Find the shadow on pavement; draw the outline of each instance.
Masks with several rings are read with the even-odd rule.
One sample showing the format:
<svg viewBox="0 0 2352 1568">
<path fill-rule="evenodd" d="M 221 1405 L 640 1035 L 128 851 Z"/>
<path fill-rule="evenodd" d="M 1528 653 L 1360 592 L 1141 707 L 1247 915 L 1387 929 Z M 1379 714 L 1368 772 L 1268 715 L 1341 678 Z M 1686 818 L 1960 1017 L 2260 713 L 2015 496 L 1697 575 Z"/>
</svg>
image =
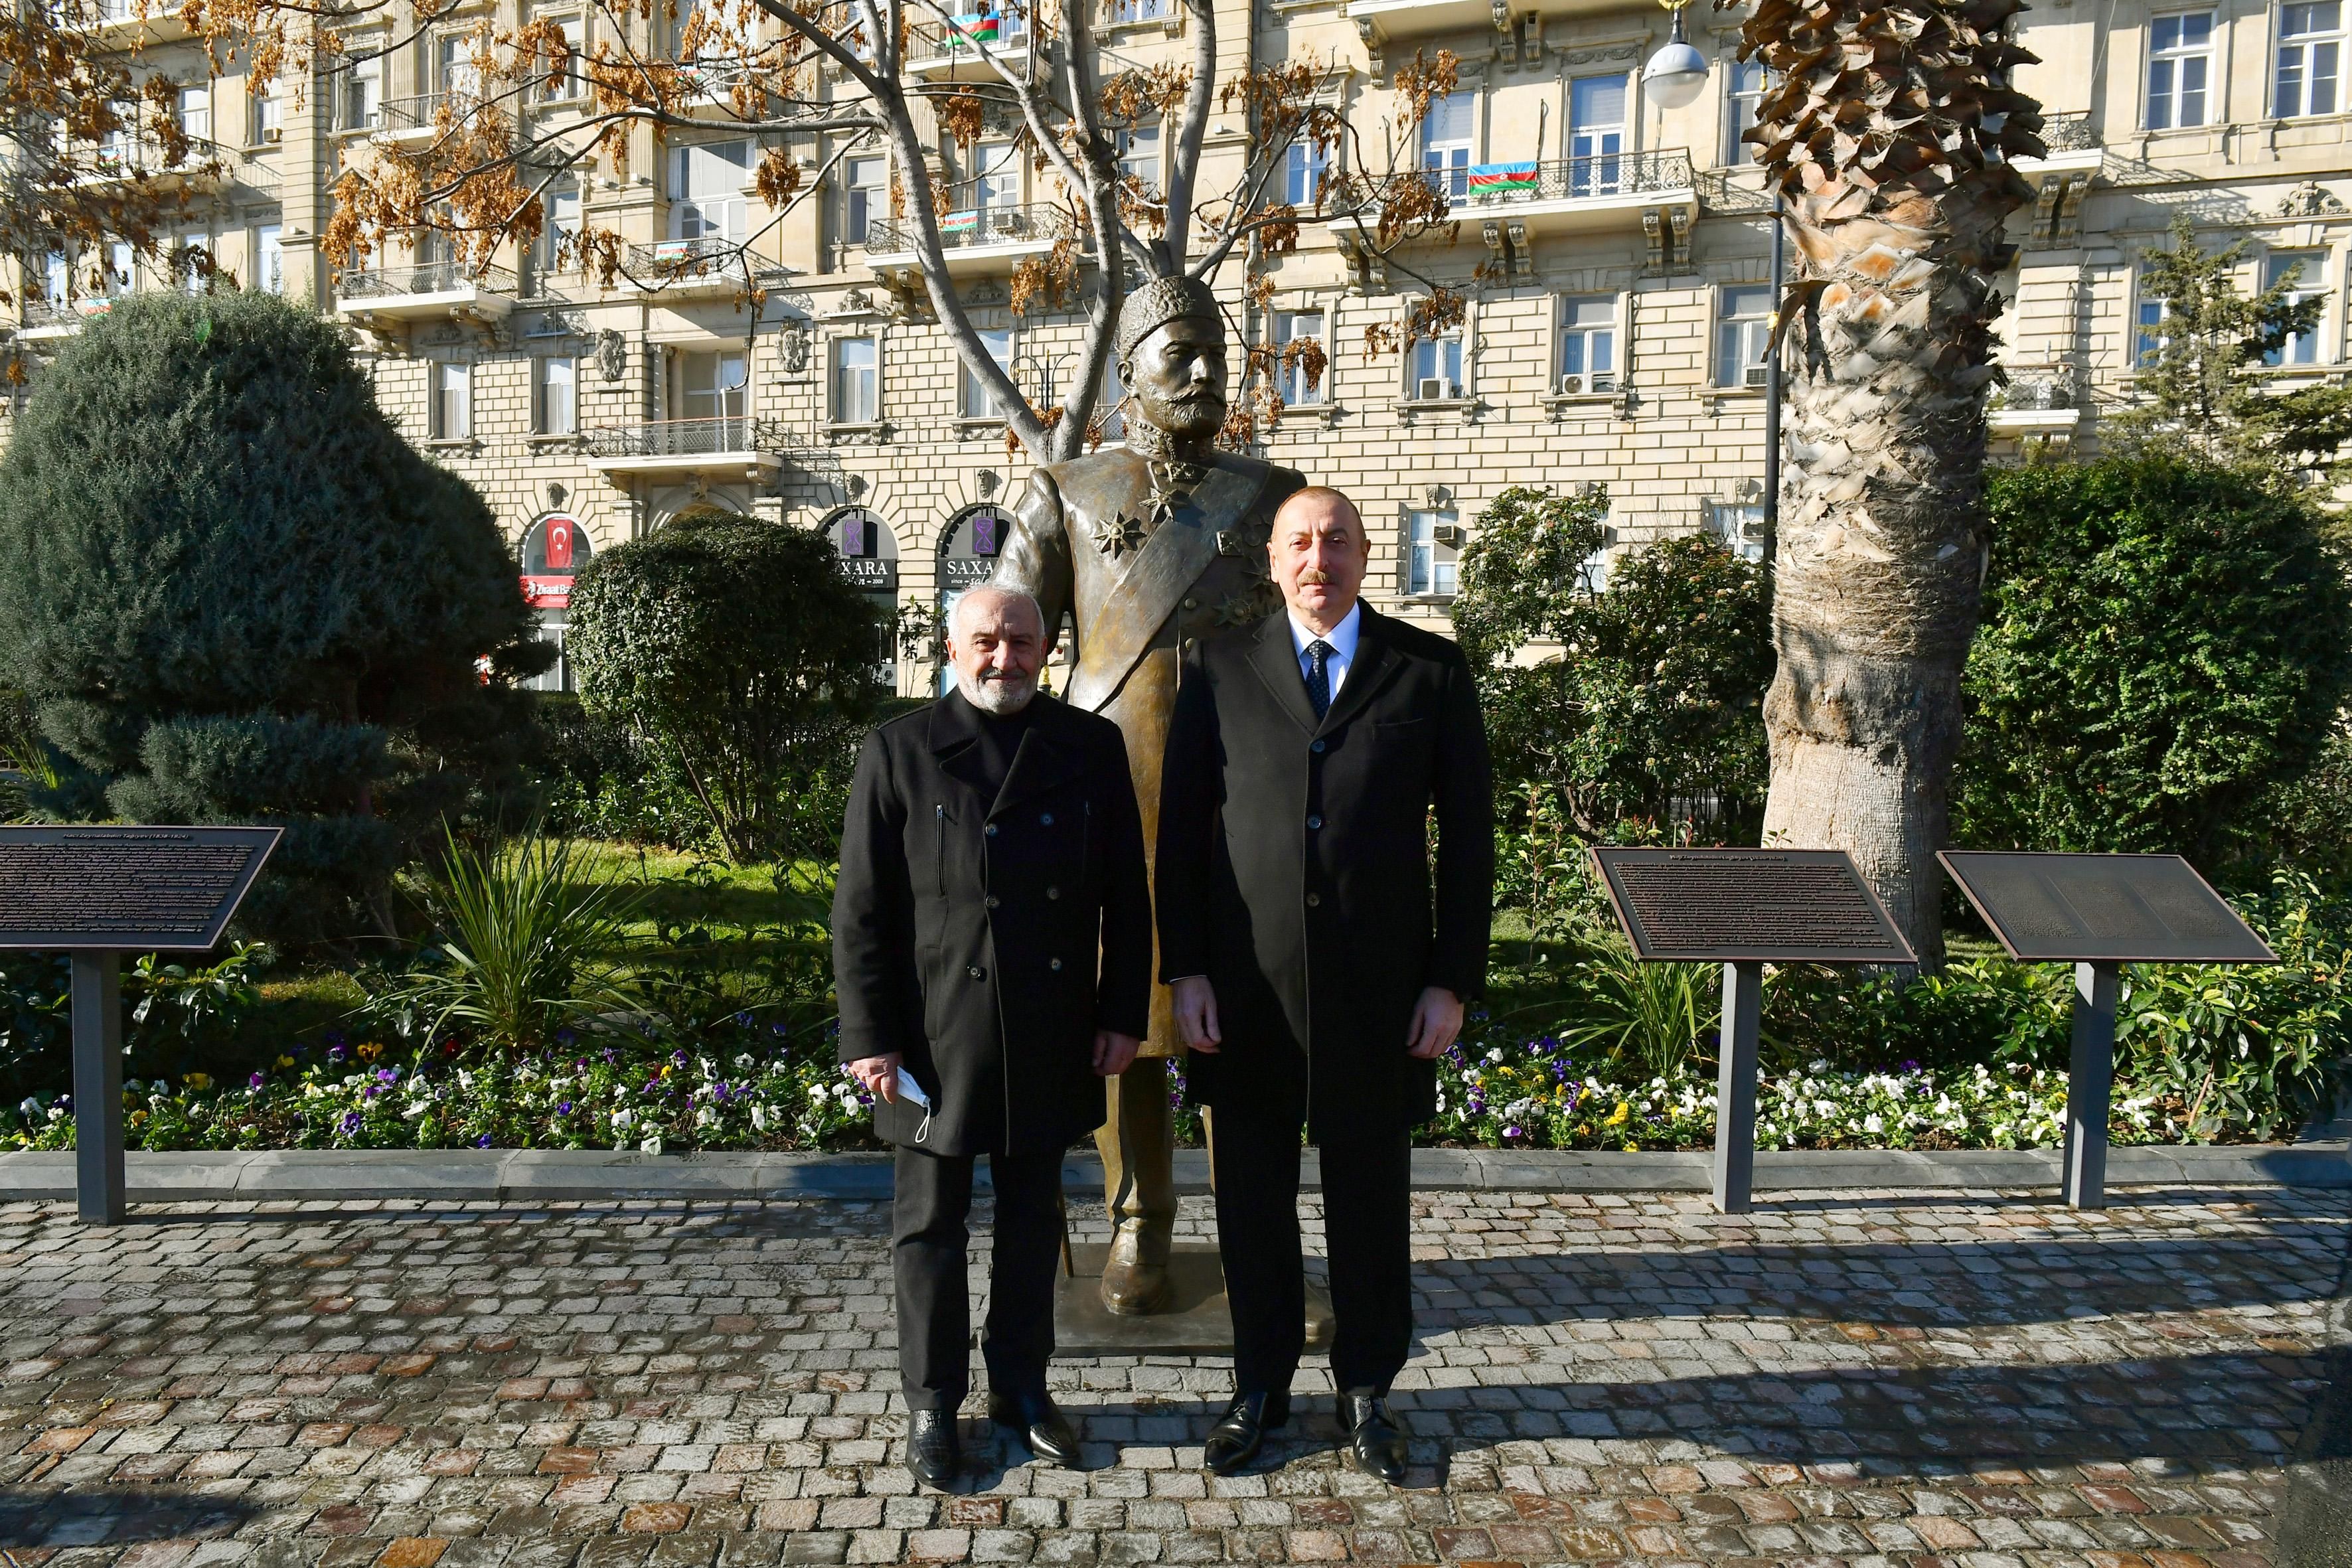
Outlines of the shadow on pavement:
<svg viewBox="0 0 2352 1568">
<path fill-rule="evenodd" d="M 159 1493 L 139 1489 L 42 1491 L 13 1487 L 0 1489 L 0 1548 L 48 1548 L 226 1537 L 259 1510 L 239 1500 Z"/>
</svg>

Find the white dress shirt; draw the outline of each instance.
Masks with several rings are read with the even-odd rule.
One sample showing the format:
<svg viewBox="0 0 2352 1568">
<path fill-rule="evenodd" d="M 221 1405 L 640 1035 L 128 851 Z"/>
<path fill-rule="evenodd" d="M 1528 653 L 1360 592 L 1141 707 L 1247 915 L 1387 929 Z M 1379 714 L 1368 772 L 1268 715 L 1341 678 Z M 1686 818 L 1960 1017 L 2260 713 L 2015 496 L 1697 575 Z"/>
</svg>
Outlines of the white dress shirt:
<svg viewBox="0 0 2352 1568">
<path fill-rule="evenodd" d="M 1307 652 L 1310 644 L 1319 639 L 1331 650 L 1326 657 L 1325 665 L 1331 697 L 1335 701 L 1357 651 L 1361 616 L 1360 600 L 1328 634 L 1316 634 L 1291 610 L 1287 617 L 1303 680 L 1310 678 L 1313 662 Z"/>
</svg>

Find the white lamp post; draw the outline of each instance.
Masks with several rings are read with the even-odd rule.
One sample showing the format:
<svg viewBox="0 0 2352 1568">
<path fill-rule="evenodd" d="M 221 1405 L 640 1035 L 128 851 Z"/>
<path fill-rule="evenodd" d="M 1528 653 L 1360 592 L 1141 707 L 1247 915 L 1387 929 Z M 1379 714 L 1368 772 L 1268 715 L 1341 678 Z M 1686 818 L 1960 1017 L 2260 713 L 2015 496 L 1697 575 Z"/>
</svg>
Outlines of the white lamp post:
<svg viewBox="0 0 2352 1568">
<path fill-rule="evenodd" d="M 1679 110 L 1694 103 L 1704 91 L 1710 73 L 1706 57 L 1687 41 L 1684 30 L 1684 5 L 1688 0 L 1664 0 L 1674 16 L 1670 38 L 1645 64 L 1642 73 L 1644 95 L 1666 110 Z"/>
</svg>

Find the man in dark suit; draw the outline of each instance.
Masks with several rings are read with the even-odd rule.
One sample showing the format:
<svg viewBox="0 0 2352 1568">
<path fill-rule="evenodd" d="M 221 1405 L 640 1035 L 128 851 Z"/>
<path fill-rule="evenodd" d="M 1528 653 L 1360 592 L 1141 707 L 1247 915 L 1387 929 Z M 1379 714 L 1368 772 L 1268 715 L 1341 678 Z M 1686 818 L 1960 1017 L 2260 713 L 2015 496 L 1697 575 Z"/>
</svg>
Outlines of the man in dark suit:
<svg viewBox="0 0 2352 1568">
<path fill-rule="evenodd" d="M 1245 1466 L 1288 1415 L 1288 1391 L 1303 1349 L 1304 1289 L 1297 1204 L 1300 1127 L 1321 1150 L 1339 1417 L 1357 1467 L 1395 1483 L 1404 1475 L 1406 1436 L 1386 1396 L 1411 1345 L 1410 1133 L 1433 1110 L 1434 1058 L 1453 1042 L 1486 969 L 1493 879 L 1492 790 L 1486 745 L 1470 667 L 1453 642 L 1375 613 L 1358 600 L 1370 549 L 1360 513 L 1339 491 L 1314 487 L 1290 497 L 1276 518 L 1267 552 L 1285 612 L 1188 652 L 1164 764 L 1157 858 L 1159 947 L 1195 1100 L 1209 1107 L 1220 1245 L 1236 1336 L 1236 1396 L 1210 1432 L 1204 1458 L 1221 1474 Z M 1433 869 L 1426 833 L 1433 808 L 1437 830 Z"/>
<path fill-rule="evenodd" d="M 988 1154 L 996 1204 L 985 1339 L 992 1420 L 1017 1430 L 1038 1457 L 1066 1466 L 1077 1460 L 1076 1435 L 1047 1395 L 1045 1375 L 1053 1347 L 1053 1288 L 1062 1234 L 1060 1170 L 1065 1150 L 1104 1121 L 1104 1079 L 1123 1071 L 1138 1051 L 1150 1007 L 1151 935 L 1143 835 L 1118 725 L 1036 692 L 1045 632 L 1037 604 L 1025 594 L 979 587 L 956 605 L 948 642 L 957 689 L 869 735 L 857 761 L 834 908 L 840 1058 L 876 1098 L 876 1131 L 897 1147 L 893 1249 L 903 1389 L 911 1413 L 908 1465 L 924 1483 L 945 1488 L 961 1463 L 955 1415 L 968 1390 L 967 1220 L 975 1155 Z"/>
</svg>

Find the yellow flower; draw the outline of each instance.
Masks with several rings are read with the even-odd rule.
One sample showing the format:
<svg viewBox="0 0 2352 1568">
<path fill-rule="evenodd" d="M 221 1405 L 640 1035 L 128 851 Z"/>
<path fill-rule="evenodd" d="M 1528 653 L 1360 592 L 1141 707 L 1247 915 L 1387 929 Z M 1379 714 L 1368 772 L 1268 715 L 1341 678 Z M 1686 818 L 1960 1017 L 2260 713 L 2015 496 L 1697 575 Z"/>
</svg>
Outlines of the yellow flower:
<svg viewBox="0 0 2352 1568">
<path fill-rule="evenodd" d="M 362 1060 L 372 1061 L 377 1059 L 383 1052 L 383 1047 L 379 1043 L 368 1042 L 361 1044 L 357 1048 L 357 1053 Z"/>
<path fill-rule="evenodd" d="M 295 1066 L 294 1058 L 289 1056 L 282 1055 L 276 1059 L 275 1067 L 280 1069 L 290 1068 Z"/>
<path fill-rule="evenodd" d="M 659 1079 L 667 1079 L 672 1075 L 673 1068 L 672 1064 L 664 1064 L 656 1076 Z"/>
<path fill-rule="evenodd" d="M 1634 1142 L 1629 1142 L 1623 1145 L 1624 1152 L 1639 1152 L 1639 1144 Z"/>
<path fill-rule="evenodd" d="M 1612 1114 L 1607 1120 L 1606 1126 L 1622 1126 L 1630 1121 L 1632 1110 L 1630 1102 L 1621 1101 L 1617 1105 Z"/>
<path fill-rule="evenodd" d="M 189 1089 L 200 1090 L 210 1087 L 212 1081 L 208 1074 L 200 1071 L 188 1073 L 184 1079 L 184 1085 Z"/>
<path fill-rule="evenodd" d="M 132 1111 L 129 1119 L 130 1124 L 135 1127 L 143 1123 L 148 1120 L 149 1113 L 143 1110 Z"/>
</svg>

